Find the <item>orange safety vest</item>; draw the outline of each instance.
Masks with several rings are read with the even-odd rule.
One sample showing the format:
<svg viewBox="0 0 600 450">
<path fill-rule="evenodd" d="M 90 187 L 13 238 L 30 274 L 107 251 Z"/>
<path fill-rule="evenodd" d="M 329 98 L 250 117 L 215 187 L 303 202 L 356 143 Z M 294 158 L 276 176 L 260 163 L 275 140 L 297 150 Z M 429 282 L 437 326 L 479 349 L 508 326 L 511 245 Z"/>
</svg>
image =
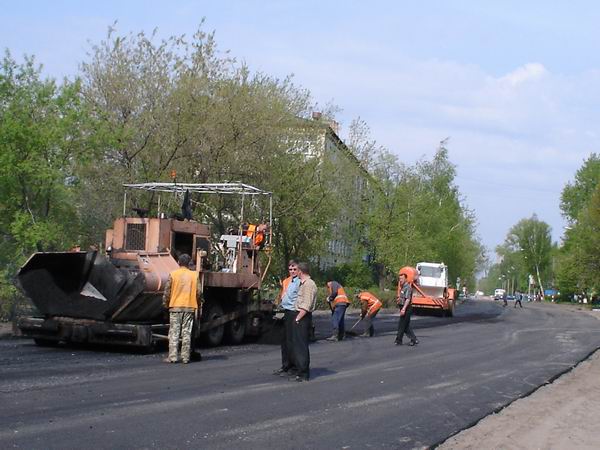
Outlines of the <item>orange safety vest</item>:
<svg viewBox="0 0 600 450">
<path fill-rule="evenodd" d="M 256 225 L 253 224 L 249 224 L 247 229 L 246 232 L 246 237 L 252 238 L 254 234 L 256 229 Z"/>
<path fill-rule="evenodd" d="M 333 307 L 340 303 L 350 303 L 345 292 L 344 288 L 340 285 L 340 286 L 337 291 L 337 295 L 331 303 Z M 330 296 L 332 293 L 332 289 L 330 284 L 327 285 L 329 294 Z"/>
<path fill-rule="evenodd" d="M 260 247 L 260 246 L 264 241 L 265 235 L 264 237 L 264 232 L 260 231 L 261 232 L 257 232 L 256 235 L 254 239 L 254 243 L 255 245 Z"/>
<path fill-rule="evenodd" d="M 265 238 L 264 233 L 263 231 L 257 231 L 257 225 L 253 224 L 249 224 L 245 234 L 246 237 L 250 238 L 255 246 L 260 246 L 263 242 Z"/>
<path fill-rule="evenodd" d="M 369 292 L 365 291 L 359 294 L 359 298 L 361 302 L 366 302 L 367 306 L 367 314 L 373 314 L 379 310 L 382 306 L 382 302 L 376 297 Z"/>
<path fill-rule="evenodd" d="M 170 273 L 171 283 L 171 293 L 169 303 L 169 308 L 183 308 L 181 307 L 197 309 L 198 307 L 197 299 L 198 273 L 183 267 Z"/>
<path fill-rule="evenodd" d="M 292 276 L 288 276 L 288 277 L 284 279 L 281 283 L 281 290 L 279 294 L 278 301 L 278 303 L 281 303 L 282 298 L 290 284 L 293 278 Z"/>
</svg>

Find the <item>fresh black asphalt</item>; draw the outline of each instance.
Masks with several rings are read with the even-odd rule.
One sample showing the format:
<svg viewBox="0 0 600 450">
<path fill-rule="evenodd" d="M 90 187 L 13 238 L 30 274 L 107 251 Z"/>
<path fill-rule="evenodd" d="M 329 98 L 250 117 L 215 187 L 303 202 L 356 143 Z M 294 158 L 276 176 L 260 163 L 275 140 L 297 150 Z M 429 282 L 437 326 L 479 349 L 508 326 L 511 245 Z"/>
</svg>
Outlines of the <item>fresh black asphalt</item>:
<svg viewBox="0 0 600 450">
<path fill-rule="evenodd" d="M 504 308 L 494 301 L 472 300 L 459 306 L 455 318 L 417 317 L 413 324 L 420 343 L 417 347 L 393 346 L 397 316 L 383 313 L 376 323 L 379 333 L 375 338 L 355 338 L 336 343 L 319 340 L 311 346 L 311 382 L 297 383 L 271 374 L 279 365 L 279 347 L 257 343 L 203 350 L 204 361 L 187 365 L 161 363 L 164 353 L 146 355 L 72 347 L 42 348 L 25 339 L 0 340 L 0 448 L 53 449 L 86 448 L 158 448 L 163 449 L 290 448 L 341 449 L 430 447 L 557 377 L 600 347 L 600 322 L 589 314 L 556 305 L 524 303 L 524 309 Z M 326 314 L 316 320 L 318 337 L 329 333 Z M 348 327 L 354 323 L 356 316 L 347 317 Z"/>
</svg>

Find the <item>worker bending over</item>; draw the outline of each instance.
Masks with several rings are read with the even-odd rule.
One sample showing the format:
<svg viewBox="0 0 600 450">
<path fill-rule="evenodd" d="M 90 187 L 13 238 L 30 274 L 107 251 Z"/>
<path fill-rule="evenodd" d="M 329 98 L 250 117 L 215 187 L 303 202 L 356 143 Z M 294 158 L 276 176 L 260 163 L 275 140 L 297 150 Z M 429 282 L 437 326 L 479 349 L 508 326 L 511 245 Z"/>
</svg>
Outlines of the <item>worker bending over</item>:
<svg viewBox="0 0 600 450">
<path fill-rule="evenodd" d="M 363 319 L 365 323 L 365 331 L 362 336 L 366 336 L 371 337 L 374 335 L 374 331 L 373 320 L 382 306 L 382 302 L 374 295 L 367 291 L 362 291 L 355 296 L 361 303 L 361 319 Z"/>
<path fill-rule="evenodd" d="M 344 338 L 345 330 L 345 316 L 346 310 L 349 304 L 350 303 L 343 287 L 336 281 L 327 281 L 328 296 L 327 301 L 332 312 L 332 319 L 333 331 L 332 336 L 326 339 L 330 341 L 339 341 Z"/>
</svg>

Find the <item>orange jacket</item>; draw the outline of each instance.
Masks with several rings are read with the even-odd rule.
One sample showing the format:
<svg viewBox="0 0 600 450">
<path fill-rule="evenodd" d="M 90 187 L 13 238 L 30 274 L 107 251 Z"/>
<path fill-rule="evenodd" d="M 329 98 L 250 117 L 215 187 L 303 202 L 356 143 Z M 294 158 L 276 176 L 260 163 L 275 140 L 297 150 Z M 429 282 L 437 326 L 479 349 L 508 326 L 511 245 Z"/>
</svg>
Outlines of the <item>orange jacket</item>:
<svg viewBox="0 0 600 450">
<path fill-rule="evenodd" d="M 361 305 L 362 313 L 371 315 L 377 312 L 382 307 L 382 303 L 379 299 L 369 292 L 364 291 L 359 293 L 359 300 L 361 301 Z"/>
<path fill-rule="evenodd" d="M 338 283 L 334 281 L 329 281 L 331 282 L 327 282 L 328 293 L 329 295 L 328 300 L 333 307 L 341 303 L 345 303 L 349 304 L 350 303 L 343 287 Z"/>
<path fill-rule="evenodd" d="M 180 268 L 170 273 L 170 296 L 168 306 L 170 308 L 178 308 L 183 307 L 197 309 L 198 307 L 197 297 L 198 277 L 198 273 L 181 266 Z"/>
</svg>

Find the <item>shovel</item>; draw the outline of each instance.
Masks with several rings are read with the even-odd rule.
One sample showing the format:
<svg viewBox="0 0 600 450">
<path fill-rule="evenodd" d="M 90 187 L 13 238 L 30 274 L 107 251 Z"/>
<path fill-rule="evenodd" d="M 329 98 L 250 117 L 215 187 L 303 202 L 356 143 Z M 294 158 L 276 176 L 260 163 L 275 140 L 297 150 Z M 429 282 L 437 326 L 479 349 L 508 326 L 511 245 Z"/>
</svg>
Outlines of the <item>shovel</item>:
<svg viewBox="0 0 600 450">
<path fill-rule="evenodd" d="M 345 332 L 346 335 L 357 336 L 357 333 L 352 331 L 354 330 L 354 329 L 364 318 L 361 317 L 351 328 L 350 330 Z"/>
</svg>

